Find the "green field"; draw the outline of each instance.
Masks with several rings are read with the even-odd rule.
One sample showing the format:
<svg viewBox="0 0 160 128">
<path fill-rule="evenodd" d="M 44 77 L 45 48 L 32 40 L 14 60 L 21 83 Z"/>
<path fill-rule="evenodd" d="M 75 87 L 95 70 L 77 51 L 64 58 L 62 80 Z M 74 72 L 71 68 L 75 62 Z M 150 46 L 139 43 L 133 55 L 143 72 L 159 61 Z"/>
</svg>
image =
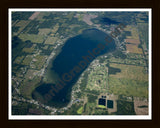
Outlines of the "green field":
<svg viewBox="0 0 160 128">
<path fill-rule="evenodd" d="M 83 110 L 83 107 L 80 107 L 77 111 L 78 114 L 82 114 Z"/>
<path fill-rule="evenodd" d="M 46 41 L 45 40 L 45 44 L 54 45 L 58 39 L 57 37 L 48 37 Z"/>
<path fill-rule="evenodd" d="M 43 35 L 29 34 L 20 34 L 19 37 L 22 41 L 26 41 L 29 40 L 34 43 L 43 43 L 44 39 L 44 36 Z"/>
<path fill-rule="evenodd" d="M 46 61 L 46 56 L 36 55 L 38 56 L 34 57 L 31 67 L 36 69 L 40 70 Z"/>
<path fill-rule="evenodd" d="M 34 78 L 30 80 L 26 79 L 25 79 L 21 85 L 20 90 L 21 94 L 26 98 L 32 99 L 32 93 L 36 87 L 37 87 L 39 82 L 40 82 L 41 78 L 37 76 L 34 77 Z"/>
<path fill-rule="evenodd" d="M 91 72 L 88 77 L 87 88 L 87 89 L 92 90 L 98 90 L 96 91 L 100 90 L 98 91 L 106 90 L 107 86 L 108 75 L 107 71 L 107 67 L 103 66 L 99 67 L 95 68 L 97 69 L 93 69 L 95 70 Z"/>
<path fill-rule="evenodd" d="M 24 65 L 30 65 L 31 61 L 32 61 L 33 57 L 32 55 L 27 55 L 24 59 L 21 64 Z"/>
</svg>

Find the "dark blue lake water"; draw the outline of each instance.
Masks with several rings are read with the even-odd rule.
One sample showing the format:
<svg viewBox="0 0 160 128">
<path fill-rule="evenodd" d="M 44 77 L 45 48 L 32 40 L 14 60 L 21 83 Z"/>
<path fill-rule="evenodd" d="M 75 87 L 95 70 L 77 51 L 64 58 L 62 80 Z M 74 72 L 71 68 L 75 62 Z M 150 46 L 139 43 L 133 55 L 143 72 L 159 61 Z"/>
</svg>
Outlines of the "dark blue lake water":
<svg viewBox="0 0 160 128">
<path fill-rule="evenodd" d="M 95 29 L 89 29 L 84 31 L 83 32 L 83 33 L 79 35 L 72 38 L 68 39 L 62 49 L 62 50 L 53 61 L 52 63 L 52 67 L 50 70 L 54 73 L 56 72 L 58 75 L 60 80 L 64 82 L 65 84 L 64 86 L 61 84 L 63 87 L 57 92 L 52 89 L 52 86 L 56 88 L 58 83 L 56 85 L 52 83 L 43 83 L 35 89 L 32 95 L 34 99 L 38 100 L 43 103 L 49 105 L 56 107 L 63 107 L 67 105 L 70 101 L 71 97 L 71 89 L 72 87 L 78 79 L 81 74 L 96 57 L 105 53 L 111 52 L 111 51 L 115 50 L 115 41 L 110 39 L 113 39 L 105 33 L 99 30 Z M 44 95 L 49 94 L 51 89 L 54 94 L 55 95 L 47 99 Z M 106 36 L 110 42 L 110 43 L 106 41 Z"/>
</svg>

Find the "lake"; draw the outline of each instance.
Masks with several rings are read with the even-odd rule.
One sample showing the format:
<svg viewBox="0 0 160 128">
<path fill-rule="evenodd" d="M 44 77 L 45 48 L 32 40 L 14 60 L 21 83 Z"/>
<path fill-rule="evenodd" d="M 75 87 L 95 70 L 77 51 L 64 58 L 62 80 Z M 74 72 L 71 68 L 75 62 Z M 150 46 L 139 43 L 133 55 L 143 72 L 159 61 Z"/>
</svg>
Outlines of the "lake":
<svg viewBox="0 0 160 128">
<path fill-rule="evenodd" d="M 87 29 L 82 32 L 82 34 L 78 35 L 67 40 L 61 51 L 52 62 L 52 66 L 49 70 L 55 74 L 59 76 L 59 81 L 63 81 L 64 86 L 61 84 L 63 87 L 56 92 L 53 88 L 54 86 L 55 88 L 60 84 L 57 84 L 61 82 L 53 83 L 43 83 L 34 90 L 32 94 L 33 98 L 45 104 L 59 108 L 60 107 L 64 107 L 70 102 L 71 96 L 71 91 L 72 87 L 76 82 L 80 76 L 83 72 L 88 66 L 96 57 L 112 51 L 115 50 L 116 46 L 114 41 L 110 36 L 103 32 L 97 29 Z M 51 94 L 50 89 L 54 94 L 49 98 L 45 98 L 46 94 Z M 105 39 L 107 39 L 106 38 L 107 36 L 109 41 L 110 40 L 111 40 L 109 44 Z"/>
</svg>

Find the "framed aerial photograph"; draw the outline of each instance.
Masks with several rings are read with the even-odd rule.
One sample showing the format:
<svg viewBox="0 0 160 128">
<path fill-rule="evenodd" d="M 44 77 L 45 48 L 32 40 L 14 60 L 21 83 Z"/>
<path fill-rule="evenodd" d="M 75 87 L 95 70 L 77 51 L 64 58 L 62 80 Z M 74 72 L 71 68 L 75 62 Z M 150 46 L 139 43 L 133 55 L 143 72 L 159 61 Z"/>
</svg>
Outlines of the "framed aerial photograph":
<svg viewBox="0 0 160 128">
<path fill-rule="evenodd" d="M 72 8 L 51 8 L 39 9 L 35 8 L 29 9 L 10 8 L 9 10 L 9 55 L 9 76 L 8 93 L 9 107 L 8 111 L 9 119 L 16 120 L 36 119 L 41 120 L 45 119 L 50 120 L 70 120 L 74 119 L 79 120 L 133 120 L 152 120 L 152 80 L 151 76 L 152 68 L 151 62 L 152 60 L 152 43 L 151 39 L 152 21 L 152 8 L 115 9 L 97 8 L 84 9 Z"/>
</svg>

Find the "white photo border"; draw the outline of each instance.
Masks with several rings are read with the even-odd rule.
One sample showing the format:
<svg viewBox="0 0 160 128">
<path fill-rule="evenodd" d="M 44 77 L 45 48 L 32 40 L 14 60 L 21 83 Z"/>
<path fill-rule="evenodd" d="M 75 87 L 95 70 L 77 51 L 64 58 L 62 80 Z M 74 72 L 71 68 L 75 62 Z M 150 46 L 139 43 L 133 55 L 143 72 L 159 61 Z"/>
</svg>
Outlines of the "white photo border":
<svg viewBox="0 0 160 128">
<path fill-rule="evenodd" d="M 8 63 L 9 61 L 8 68 L 8 92 L 8 119 L 11 120 L 151 120 L 152 118 L 152 32 L 151 34 L 152 28 L 152 9 L 150 8 L 114 8 L 110 9 L 102 8 L 82 8 L 80 9 L 60 8 L 19 8 L 9 8 L 8 11 L 8 42 Z M 149 15 L 149 114 L 147 115 L 104 115 L 97 116 L 95 115 L 89 115 L 91 116 L 85 115 L 80 115 L 78 116 L 72 115 L 30 115 L 20 116 L 22 115 L 12 115 L 11 113 L 12 109 L 12 103 L 11 97 L 12 99 L 11 84 L 11 73 L 12 69 L 11 54 L 12 53 L 11 44 L 12 38 L 11 31 L 12 26 L 11 25 L 11 15 L 13 11 L 22 11 L 26 12 L 33 11 L 48 11 L 46 12 L 53 11 L 63 12 L 66 11 L 91 11 L 95 12 L 108 11 L 115 11 L 128 12 L 139 11 L 137 12 L 144 11 L 148 11 Z"/>
</svg>

